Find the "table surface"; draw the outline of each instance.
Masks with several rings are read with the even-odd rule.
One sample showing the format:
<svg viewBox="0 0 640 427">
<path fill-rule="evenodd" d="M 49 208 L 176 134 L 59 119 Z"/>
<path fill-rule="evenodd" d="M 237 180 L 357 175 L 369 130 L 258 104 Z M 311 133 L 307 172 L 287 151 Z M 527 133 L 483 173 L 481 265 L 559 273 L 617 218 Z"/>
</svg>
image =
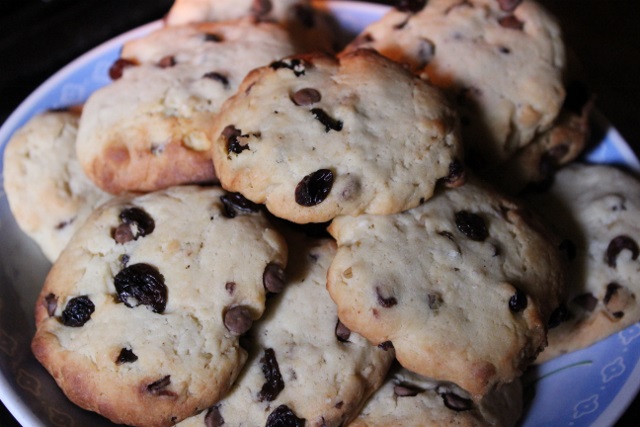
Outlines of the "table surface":
<svg viewBox="0 0 640 427">
<path fill-rule="evenodd" d="M 75 58 L 93 47 L 129 29 L 162 17 L 171 6 L 172 0 L 137 0 L 133 2 L 125 0 L 1 0 L 0 5 L 0 121 L 1 124 L 23 99 L 48 77 Z M 640 46 L 640 31 L 636 20 L 640 13 L 640 3 L 635 0 L 538 0 L 558 17 L 562 25 L 566 42 L 574 51 L 583 64 L 587 79 L 596 97 L 596 106 L 614 125 L 636 153 L 640 155 Z M 636 426 L 640 417 L 640 397 L 637 397 L 616 426 Z M 18 427 L 17 423 L 0 404 L 0 427 Z M 379 0 L 378 3 L 389 3 L 393 0 Z"/>
</svg>

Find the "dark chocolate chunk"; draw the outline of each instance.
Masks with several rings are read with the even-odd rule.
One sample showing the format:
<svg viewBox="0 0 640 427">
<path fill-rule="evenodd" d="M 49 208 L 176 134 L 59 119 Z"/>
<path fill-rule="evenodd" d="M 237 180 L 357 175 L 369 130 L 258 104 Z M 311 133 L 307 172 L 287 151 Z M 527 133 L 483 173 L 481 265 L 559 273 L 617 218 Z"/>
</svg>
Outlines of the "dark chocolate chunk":
<svg viewBox="0 0 640 427">
<path fill-rule="evenodd" d="M 262 371 L 266 380 L 261 389 L 258 395 L 259 401 L 273 401 L 284 388 L 285 386 L 284 382 L 280 373 L 274 350 L 272 349 L 265 349 L 264 354 L 260 361 L 262 365 Z"/>
<path fill-rule="evenodd" d="M 639 253 L 639 249 L 637 244 L 634 239 L 628 236 L 624 235 L 620 235 L 611 240 L 606 251 L 605 256 L 605 260 L 610 267 L 615 268 L 616 264 L 617 258 L 620 252 L 625 249 L 631 251 L 632 257 L 631 255 L 632 260 L 637 260 Z"/>
<path fill-rule="evenodd" d="M 349 340 L 351 332 L 339 319 L 336 324 L 335 330 L 335 334 L 337 338 L 340 342 L 349 342 Z"/>
<path fill-rule="evenodd" d="M 376 287 L 377 300 L 378 304 L 385 308 L 389 308 L 394 306 L 397 305 L 397 300 L 395 297 L 391 296 L 387 297 L 383 296 L 379 287 Z"/>
<path fill-rule="evenodd" d="M 162 313 L 165 309 L 167 301 L 167 288 L 164 282 L 164 276 L 154 267 L 150 265 L 141 263 L 128 266 L 120 271 L 114 278 L 115 287 L 120 301 L 124 303 L 127 307 L 133 308 L 139 305 L 145 305 L 152 309 L 154 313 Z"/>
<path fill-rule="evenodd" d="M 524 311 L 527 307 L 528 303 L 526 294 L 520 290 L 516 290 L 515 294 L 509 299 L 509 307 L 511 311 L 515 312 L 519 312 Z"/>
<path fill-rule="evenodd" d="M 325 200 L 332 188 L 334 179 L 333 172 L 327 169 L 320 169 L 304 177 L 297 185 L 295 191 L 295 200 L 299 205 L 309 207 L 314 206 Z"/>
<path fill-rule="evenodd" d="M 138 356 L 134 354 L 134 352 L 130 349 L 126 348 L 122 348 L 115 362 L 118 366 L 119 365 L 126 363 L 130 363 L 134 362 L 138 360 Z"/>
<path fill-rule="evenodd" d="M 213 80 L 218 82 L 222 84 L 225 89 L 228 89 L 230 85 L 229 86 L 229 81 L 227 77 L 220 73 L 216 72 L 208 72 L 203 75 L 203 78 L 205 78 Z"/>
<path fill-rule="evenodd" d="M 455 214 L 455 222 L 459 231 L 472 240 L 477 241 L 484 241 L 488 236 L 488 232 L 484 220 L 479 215 L 466 211 L 460 211 Z"/>
<path fill-rule="evenodd" d="M 108 71 L 109 77 L 113 80 L 117 80 L 121 78 L 125 69 L 129 67 L 136 66 L 137 64 L 136 62 L 122 58 L 119 58 L 112 64 Z"/>
<path fill-rule="evenodd" d="M 43 303 L 47 310 L 49 317 L 53 317 L 57 308 L 58 299 L 56 295 L 52 293 L 49 293 L 44 299 Z"/>
<path fill-rule="evenodd" d="M 464 398 L 451 392 L 443 393 L 442 392 L 441 396 L 443 400 L 446 407 L 457 412 L 469 410 L 473 408 L 473 404 L 472 400 Z"/>
<path fill-rule="evenodd" d="M 73 327 L 82 327 L 86 322 L 90 320 L 91 315 L 95 310 L 95 306 L 91 300 L 86 296 L 80 296 L 72 298 L 68 301 L 66 306 L 62 313 L 61 318 L 62 323 L 66 326 Z"/>
<path fill-rule="evenodd" d="M 301 106 L 305 106 L 313 104 L 319 102 L 321 99 L 321 95 L 319 91 L 315 89 L 311 88 L 304 88 L 297 91 L 291 95 L 291 99 L 296 105 Z"/>
<path fill-rule="evenodd" d="M 319 108 L 314 108 L 310 110 L 315 119 L 325 126 L 325 132 L 329 132 L 331 130 L 337 131 L 341 131 L 343 127 L 343 122 L 339 120 L 335 119 L 330 116 L 323 110 Z"/>
<path fill-rule="evenodd" d="M 264 427 L 304 427 L 307 420 L 299 418 L 285 405 L 280 405 L 271 413 L 267 419 L 266 426 Z"/>
<path fill-rule="evenodd" d="M 205 427 L 222 427 L 225 423 L 224 419 L 220 413 L 218 405 L 217 405 L 210 408 L 207 412 L 205 418 Z"/>
<path fill-rule="evenodd" d="M 224 315 L 224 325 L 233 335 L 238 336 L 242 335 L 250 329 L 253 323 L 253 319 L 249 308 L 242 306 L 236 306 L 227 310 Z"/>
<path fill-rule="evenodd" d="M 260 209 L 260 205 L 252 202 L 239 193 L 227 193 L 219 198 L 224 206 L 224 215 L 229 218 L 235 218 L 239 214 L 246 214 L 258 212 Z"/>
<path fill-rule="evenodd" d="M 272 293 L 280 293 L 284 288 L 286 284 L 286 278 L 285 273 L 283 269 L 280 265 L 276 263 L 270 262 L 265 268 L 263 275 L 263 284 L 266 290 Z"/>
</svg>

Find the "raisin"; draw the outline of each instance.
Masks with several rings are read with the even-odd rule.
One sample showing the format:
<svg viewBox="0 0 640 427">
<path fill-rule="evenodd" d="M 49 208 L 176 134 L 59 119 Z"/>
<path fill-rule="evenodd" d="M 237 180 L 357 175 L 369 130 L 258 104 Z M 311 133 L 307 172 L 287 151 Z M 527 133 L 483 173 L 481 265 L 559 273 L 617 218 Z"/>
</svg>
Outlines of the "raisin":
<svg viewBox="0 0 640 427">
<path fill-rule="evenodd" d="M 170 375 L 168 375 L 146 386 L 146 391 L 155 396 L 175 396 L 175 393 L 165 389 L 171 384 Z"/>
<path fill-rule="evenodd" d="M 44 299 L 43 303 L 47 310 L 48 316 L 53 317 L 57 308 L 58 299 L 56 295 L 52 293 L 49 293 Z"/>
<path fill-rule="evenodd" d="M 118 366 L 119 365 L 126 363 L 130 363 L 134 362 L 138 360 L 138 356 L 134 354 L 134 353 L 131 349 L 123 348 L 122 348 L 115 362 Z"/>
<path fill-rule="evenodd" d="M 402 12 L 416 13 L 420 11 L 426 6 L 427 0 L 397 0 L 395 7 L 398 10 Z"/>
<path fill-rule="evenodd" d="M 219 427 L 224 425 L 225 423 L 224 419 L 220 413 L 218 405 L 217 405 L 210 408 L 207 412 L 205 418 L 205 427 Z"/>
<path fill-rule="evenodd" d="M 172 67 L 176 65 L 176 60 L 174 56 L 165 56 L 159 60 L 157 65 L 161 68 L 168 68 Z"/>
<path fill-rule="evenodd" d="M 226 148 L 228 154 L 232 153 L 239 154 L 243 151 L 249 149 L 248 144 L 244 145 L 240 143 L 239 139 L 242 135 L 240 130 L 236 128 L 232 125 L 228 125 L 222 132 L 222 136 L 226 139 Z"/>
<path fill-rule="evenodd" d="M 378 304 L 385 308 L 389 308 L 394 306 L 397 305 L 397 300 L 396 298 L 392 296 L 388 297 L 383 296 L 379 287 L 376 287 L 377 300 Z"/>
<path fill-rule="evenodd" d="M 339 319 L 336 324 L 335 330 L 335 334 L 337 338 L 340 342 L 349 342 L 349 340 L 351 332 Z"/>
<path fill-rule="evenodd" d="M 90 319 L 91 315 L 95 310 L 95 307 L 92 301 L 86 296 L 79 296 L 73 298 L 68 301 L 66 306 L 62 313 L 61 318 L 62 323 L 66 326 L 73 327 L 81 327 Z"/>
<path fill-rule="evenodd" d="M 295 92 L 291 95 L 291 99 L 293 103 L 299 106 L 305 106 L 313 104 L 319 102 L 321 99 L 321 95 L 319 91 L 315 89 L 311 88 L 304 88 Z"/>
<path fill-rule="evenodd" d="M 263 285 L 266 290 L 272 293 L 280 293 L 284 289 L 286 282 L 286 277 L 283 268 L 279 264 L 271 262 L 266 267 L 263 274 Z"/>
<path fill-rule="evenodd" d="M 220 197 L 220 199 L 224 206 L 224 215 L 229 218 L 235 218 L 239 213 L 244 214 L 258 212 L 261 206 L 247 199 L 241 193 L 228 193 Z"/>
<path fill-rule="evenodd" d="M 260 361 L 262 365 L 262 371 L 265 377 L 266 381 L 263 385 L 258 395 L 259 401 L 273 401 L 284 388 L 285 386 L 284 382 L 282 378 L 276 358 L 275 353 L 273 349 L 265 349 L 264 354 Z"/>
<path fill-rule="evenodd" d="M 122 58 L 119 58 L 112 64 L 108 71 L 109 77 L 113 80 L 117 80 L 121 78 L 123 74 L 125 68 L 131 67 L 137 65 L 137 63 L 131 60 L 126 59 Z"/>
<path fill-rule="evenodd" d="M 479 215 L 466 211 L 460 211 L 455 214 L 455 222 L 459 231 L 472 240 L 477 241 L 484 241 L 488 236 L 488 232 L 484 220 Z"/>
<path fill-rule="evenodd" d="M 229 81 L 227 77 L 217 72 L 208 72 L 203 75 L 203 78 L 205 78 L 213 80 L 218 82 L 222 84 L 225 89 L 228 89 L 230 85 L 229 86 Z"/>
<path fill-rule="evenodd" d="M 447 393 L 442 393 L 441 396 L 443 400 L 446 407 L 457 412 L 465 411 L 472 409 L 473 405 L 472 400 L 464 398 L 448 391 Z"/>
<path fill-rule="evenodd" d="M 143 237 L 152 233 L 155 228 L 155 223 L 152 217 L 147 212 L 140 208 L 134 207 L 122 210 L 119 215 L 122 224 L 116 228 L 113 238 L 120 244 L 119 238 L 124 243 L 128 237 L 136 241 L 139 237 Z M 126 228 L 130 228 L 127 233 Z M 135 230 L 131 228 L 135 226 Z"/>
<path fill-rule="evenodd" d="M 158 313 L 164 312 L 167 301 L 167 288 L 164 282 L 164 276 L 154 267 L 150 265 L 142 263 L 138 263 L 129 266 L 121 270 L 114 278 L 115 287 L 120 301 L 124 303 L 127 307 L 133 308 L 139 305 L 145 305 L 151 308 L 153 312 Z"/>
<path fill-rule="evenodd" d="M 394 385 L 394 395 L 401 397 L 410 397 L 415 396 L 423 391 L 423 390 L 413 385 L 402 384 Z"/>
<path fill-rule="evenodd" d="M 455 188 L 461 186 L 465 181 L 465 171 L 464 167 L 461 162 L 456 159 L 449 164 L 448 176 L 439 179 L 445 186 L 451 188 Z"/>
<path fill-rule="evenodd" d="M 244 306 L 235 306 L 226 311 L 224 315 L 224 325 L 233 335 L 238 336 L 242 335 L 250 329 L 253 323 L 253 321 L 250 310 Z"/>
<path fill-rule="evenodd" d="M 516 290 L 516 292 L 509 300 L 509 307 L 511 311 L 515 312 L 519 312 L 524 311 L 527 307 L 528 303 L 526 294 L 520 290 Z"/>
<path fill-rule="evenodd" d="M 236 283 L 234 282 L 228 282 L 225 284 L 225 288 L 230 295 L 233 295 L 235 291 Z"/>
<path fill-rule="evenodd" d="M 280 405 L 271 413 L 267 419 L 266 426 L 264 427 L 304 427 L 307 420 L 299 418 L 285 405 Z"/>
<path fill-rule="evenodd" d="M 325 200 L 332 188 L 334 179 L 333 172 L 327 169 L 320 169 L 304 177 L 297 185 L 295 191 L 295 200 L 299 205 L 309 207 L 314 206 Z"/>
<path fill-rule="evenodd" d="M 304 62 L 300 59 L 296 59 L 286 60 L 281 60 L 270 63 L 270 67 L 274 70 L 276 70 L 284 68 L 289 69 L 293 71 L 295 76 L 298 77 L 305 74 L 306 70 L 306 66 Z"/>
<path fill-rule="evenodd" d="M 611 240 L 607 248 L 605 255 L 605 260 L 610 267 L 615 268 L 616 264 L 617 258 L 620 252 L 625 249 L 631 251 L 632 255 L 632 260 L 637 260 L 639 253 L 639 249 L 637 243 L 633 239 L 628 236 L 624 235 L 620 235 Z"/>
<path fill-rule="evenodd" d="M 522 3 L 522 0 L 498 0 L 499 5 L 501 10 L 507 12 L 511 12 L 516 9 L 519 4 Z"/>
<path fill-rule="evenodd" d="M 504 17 L 503 17 L 498 20 L 499 25 L 507 29 L 522 30 L 525 24 L 513 15 L 509 15 Z"/>
<path fill-rule="evenodd" d="M 212 33 L 208 33 L 204 35 L 204 41 L 209 42 L 216 42 L 214 43 L 222 42 L 224 39 L 221 35 Z"/>
<path fill-rule="evenodd" d="M 325 126 L 325 132 L 329 132 L 331 130 L 337 131 L 341 131 L 343 127 L 343 122 L 335 119 L 330 116 L 323 110 L 319 108 L 314 108 L 310 110 L 315 119 Z"/>
</svg>

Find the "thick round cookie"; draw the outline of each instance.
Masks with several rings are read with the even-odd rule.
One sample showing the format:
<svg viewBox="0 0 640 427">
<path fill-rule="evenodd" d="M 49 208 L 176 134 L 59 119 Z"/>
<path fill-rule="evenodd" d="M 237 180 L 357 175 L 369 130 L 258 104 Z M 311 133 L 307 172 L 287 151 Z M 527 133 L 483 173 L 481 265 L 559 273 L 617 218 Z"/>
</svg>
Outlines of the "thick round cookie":
<svg viewBox="0 0 640 427">
<path fill-rule="evenodd" d="M 331 240 L 312 241 L 292 243 L 292 255 L 287 272 L 288 283 L 283 293 L 271 300 L 264 317 L 251 332 L 252 355 L 239 379 L 227 397 L 207 411 L 182 423 L 179 427 L 232 426 L 239 427 L 297 425 L 295 419 L 304 420 L 307 427 L 325 427 L 346 425 L 355 418 L 365 401 L 382 383 L 393 359 L 393 351 L 381 349 L 371 345 L 368 341 L 338 324 L 337 309 L 326 290 L 326 272 L 335 254 L 335 243 Z"/>
<path fill-rule="evenodd" d="M 47 258 L 52 261 L 56 259 L 77 229 L 98 205 L 112 197 L 98 188 L 86 177 L 77 159 L 75 148 L 79 115 L 78 110 L 44 112 L 32 118 L 12 136 L 5 149 L 3 177 L 5 189 L 10 208 L 20 228 L 38 244 Z"/>
<path fill-rule="evenodd" d="M 372 51 L 361 50 L 336 58 L 318 54 L 288 58 L 258 69 L 249 74 L 236 94 L 226 102 L 213 127 L 213 159 L 221 184 L 230 191 L 239 192 L 252 201 L 265 204 L 274 215 L 297 223 L 324 222 L 338 215 L 389 214 L 408 209 L 431 197 L 438 181 L 453 186 L 463 183 L 462 152 L 457 130 L 457 117 L 438 90 L 433 88 L 398 65 Z"/>
<path fill-rule="evenodd" d="M 572 257 L 569 265 L 568 284 L 567 320 L 548 333 L 549 345 L 537 360 L 541 362 L 562 354 L 585 347 L 640 320 L 640 306 L 638 300 L 640 293 L 640 261 L 639 257 L 640 231 L 640 182 L 635 178 L 611 166 L 574 164 L 558 172 L 550 189 L 545 193 L 528 195 L 527 200 L 532 208 L 537 211 L 567 239 L 564 246 Z"/>
<path fill-rule="evenodd" d="M 367 403 L 356 420 L 348 426 L 353 427 L 437 427 L 446 426 L 469 427 L 510 427 L 515 425 L 522 413 L 523 401 L 522 387 L 518 378 L 511 383 L 502 385 L 488 394 L 479 402 L 475 403 L 467 392 L 453 384 L 434 381 L 403 369 L 398 369 L 389 376 L 384 384 Z"/>
<path fill-rule="evenodd" d="M 461 0 L 431 0 L 427 2 L 403 2 L 404 10 L 393 9 L 381 19 L 366 28 L 347 50 L 366 47 L 375 49 L 387 57 L 406 64 L 414 71 L 425 73 L 433 84 L 444 89 L 456 102 L 461 114 L 461 128 L 468 159 L 483 168 L 502 162 L 531 141 L 537 134 L 550 128 L 561 108 L 565 94 L 562 78 L 566 63 L 564 46 L 559 26 L 553 17 L 534 1 Z"/>
<path fill-rule="evenodd" d="M 132 425 L 169 426 L 214 404 L 226 393 L 239 373 L 248 354 L 239 346 L 239 338 L 264 311 L 266 290 L 281 290 L 287 254 L 286 243 L 260 212 L 253 212 L 253 206 L 220 189 L 185 186 L 136 197 L 119 197 L 99 208 L 79 230 L 53 266 L 47 278 L 35 309 L 37 331 L 31 345 L 35 356 L 51 374 L 68 397 L 79 406 L 100 413 L 114 422 Z"/>
<path fill-rule="evenodd" d="M 152 191 L 178 184 L 211 181 L 215 176 L 211 160 L 209 135 L 212 120 L 225 100 L 233 94 L 244 77 L 252 69 L 294 52 L 293 47 L 285 30 L 274 24 L 256 22 L 250 19 L 218 23 L 207 23 L 161 29 L 141 39 L 129 42 L 124 47 L 120 58 L 109 71 L 116 81 L 92 94 L 86 103 L 79 126 L 77 148 L 78 158 L 87 174 L 98 186 L 112 193 L 127 191 Z"/>
<path fill-rule="evenodd" d="M 454 382 L 479 399 L 497 384 L 512 382 L 546 345 L 546 327 L 560 303 L 564 285 L 564 258 L 553 238 L 541 224 L 519 205 L 473 180 L 458 188 L 441 191 L 431 200 L 418 207 L 400 214 L 384 216 L 337 217 L 328 229 L 338 242 L 338 252 L 329 270 L 327 287 L 338 307 L 339 317 L 346 326 L 374 343 L 395 347 L 397 360 L 407 369 L 437 380 Z"/>
</svg>

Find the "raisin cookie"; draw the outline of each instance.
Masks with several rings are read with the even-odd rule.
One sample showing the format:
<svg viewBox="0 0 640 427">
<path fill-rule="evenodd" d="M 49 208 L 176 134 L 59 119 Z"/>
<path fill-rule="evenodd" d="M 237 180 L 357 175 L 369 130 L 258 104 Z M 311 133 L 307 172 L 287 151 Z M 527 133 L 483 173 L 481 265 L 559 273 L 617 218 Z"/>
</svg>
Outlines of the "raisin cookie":
<svg viewBox="0 0 640 427">
<path fill-rule="evenodd" d="M 518 376 L 546 345 L 546 327 L 560 303 L 564 286 L 565 260 L 554 238 L 539 221 L 517 204 L 475 180 L 471 180 L 461 187 L 442 191 L 421 206 L 400 214 L 384 216 L 337 217 L 328 229 L 337 240 L 339 250 L 328 272 L 328 290 L 338 306 L 340 320 L 348 327 L 376 344 L 395 347 L 397 360 L 406 368 L 427 377 L 456 383 L 479 399 L 499 383 L 508 383 Z"/>
<path fill-rule="evenodd" d="M 521 383 L 517 380 L 503 385 L 486 395 L 479 403 L 475 403 L 467 392 L 451 383 L 438 382 L 418 375 L 404 369 L 397 369 L 391 374 L 385 383 L 366 404 L 362 412 L 349 427 L 436 427 L 447 426 L 470 427 L 513 427 L 521 416 L 523 405 L 523 395 Z"/>
<path fill-rule="evenodd" d="M 4 187 L 11 210 L 20 228 L 36 242 L 49 260 L 54 262 L 77 229 L 98 205 L 112 197 L 98 188 L 86 177 L 77 159 L 75 148 L 79 115 L 78 110 L 44 112 L 33 117 L 13 135 L 6 147 L 4 155 Z"/>
<path fill-rule="evenodd" d="M 218 23 L 208 23 L 163 28 L 143 38 L 129 42 L 124 46 L 121 56 L 110 69 L 113 83 L 93 93 L 87 101 L 79 125 L 77 148 L 78 159 L 89 177 L 100 187 L 111 193 L 120 193 L 124 191 L 152 191 L 178 184 L 211 181 L 215 178 L 210 152 L 211 142 L 208 137 L 212 120 L 225 100 L 233 94 L 244 77 L 252 69 L 294 52 L 289 36 L 281 27 L 270 23 L 257 23 L 250 19 Z"/>
<path fill-rule="evenodd" d="M 336 250 L 333 240 L 323 240 L 292 243 L 292 257 L 287 272 L 288 284 L 282 294 L 272 300 L 264 317 L 251 332 L 252 355 L 239 379 L 227 397 L 206 412 L 186 421 L 179 427 L 232 426 L 241 427 L 295 425 L 302 423 L 309 427 L 344 426 L 356 416 L 366 400 L 382 383 L 393 360 L 393 350 L 386 351 L 372 345 L 365 339 L 351 332 L 338 322 L 336 307 L 326 291 L 326 272 Z"/>
<path fill-rule="evenodd" d="M 457 117 L 440 92 L 395 63 L 370 50 L 361 50 L 336 58 L 320 54 L 292 57 L 255 70 L 246 77 L 237 94 L 226 102 L 214 125 L 213 159 L 221 184 L 230 191 L 239 192 L 254 202 L 265 204 L 274 215 L 297 223 L 324 222 L 338 215 L 389 214 L 408 209 L 431 197 L 438 182 L 455 187 L 463 182 L 462 151 L 457 129 Z"/>
<path fill-rule="evenodd" d="M 214 404 L 226 393 L 239 373 L 248 354 L 239 346 L 239 339 L 263 313 L 267 291 L 282 291 L 287 252 L 286 242 L 269 224 L 264 216 L 245 200 L 216 188 L 184 186 L 136 197 L 121 196 L 100 207 L 76 233 L 49 273 L 35 308 L 37 332 L 31 344 L 35 356 L 51 374 L 71 401 L 82 407 L 99 413 L 117 423 L 132 425 L 169 426 Z"/>
<path fill-rule="evenodd" d="M 564 45 L 559 25 L 553 17 L 534 1 L 462 0 L 401 1 L 402 6 L 389 12 L 380 20 L 370 25 L 347 49 L 372 48 L 392 59 L 407 64 L 412 70 L 426 74 L 433 84 L 446 90 L 461 111 L 462 133 L 469 160 L 473 160 L 480 168 L 501 163 L 530 142 L 537 134 L 550 128 L 559 113 L 565 94 L 563 78 L 566 62 Z"/>
<path fill-rule="evenodd" d="M 567 320 L 549 332 L 549 346 L 540 356 L 539 361 L 543 361 L 565 353 L 585 347 L 640 320 L 640 306 L 638 300 L 640 293 L 640 262 L 639 255 L 640 233 L 640 182 L 635 178 L 611 166 L 574 164 L 558 172 L 550 189 L 545 193 L 528 195 L 527 200 L 547 221 L 558 229 L 567 239 L 563 245 L 572 258 L 569 265 L 568 284 Z"/>
</svg>

